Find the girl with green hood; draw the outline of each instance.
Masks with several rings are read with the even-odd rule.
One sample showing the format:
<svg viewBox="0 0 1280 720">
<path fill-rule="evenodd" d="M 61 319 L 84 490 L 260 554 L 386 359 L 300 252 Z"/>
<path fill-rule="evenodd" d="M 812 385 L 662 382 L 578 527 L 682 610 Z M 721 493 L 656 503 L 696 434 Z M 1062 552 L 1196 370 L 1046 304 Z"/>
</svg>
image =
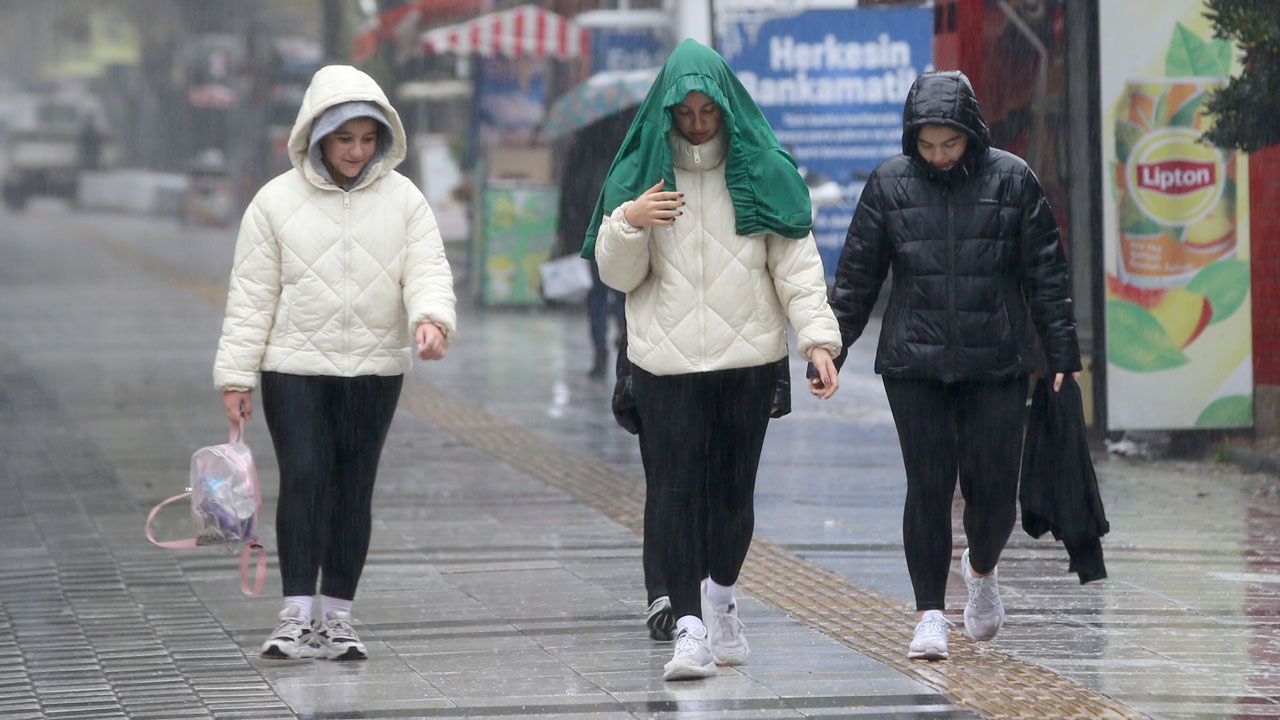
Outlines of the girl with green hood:
<svg viewBox="0 0 1280 720">
<path fill-rule="evenodd" d="M 604 283 L 626 293 L 627 355 L 633 366 L 633 387 L 646 452 L 653 460 L 652 481 L 657 483 L 659 529 L 666 546 L 662 563 L 678 631 L 673 658 L 664 668 L 665 680 L 693 679 L 713 675 L 716 665 L 745 663 L 749 650 L 734 600 L 734 586 L 752 538 L 755 477 L 774 395 L 775 363 L 787 355 L 786 322 L 795 328 L 798 354 L 819 369 L 810 390 L 821 399 L 832 396 L 838 384 L 833 358 L 842 349 L 839 328 L 827 301 L 824 273 L 811 229 L 812 214 L 806 185 L 759 110 L 724 60 L 712 49 L 688 39 L 671 53 L 639 110 L 606 178 L 584 245 L 583 256 L 597 260 Z"/>
</svg>

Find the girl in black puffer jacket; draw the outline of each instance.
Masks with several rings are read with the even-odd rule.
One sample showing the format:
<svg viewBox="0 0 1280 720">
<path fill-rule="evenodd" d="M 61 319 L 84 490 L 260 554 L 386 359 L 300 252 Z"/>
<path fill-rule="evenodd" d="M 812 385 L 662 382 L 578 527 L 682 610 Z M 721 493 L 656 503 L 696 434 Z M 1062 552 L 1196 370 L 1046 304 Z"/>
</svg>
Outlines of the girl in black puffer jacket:
<svg viewBox="0 0 1280 720">
<path fill-rule="evenodd" d="M 990 147 L 990 137 L 972 88 L 963 73 L 952 71 L 921 74 L 909 92 L 904 111 L 903 153 L 880 164 L 867 181 L 838 263 L 832 302 L 846 348 L 861 335 L 889 268 L 893 277 L 874 368 L 882 376 L 900 439 L 908 479 L 903 528 L 906 556 L 921 620 L 907 655 L 917 659 L 946 659 L 948 622 L 941 613 L 951 555 L 951 504 L 957 476 L 965 499 L 964 524 L 968 545 L 960 564 L 970 597 L 963 616 L 969 633 L 981 641 L 993 638 L 1005 619 L 996 584 L 996 564 L 1015 524 L 1017 487 L 1029 375 L 1033 369 L 1027 317 L 1037 330 L 1057 389 L 1065 375 L 1081 368 L 1066 265 L 1056 223 L 1035 175 L 1018 156 Z"/>
</svg>

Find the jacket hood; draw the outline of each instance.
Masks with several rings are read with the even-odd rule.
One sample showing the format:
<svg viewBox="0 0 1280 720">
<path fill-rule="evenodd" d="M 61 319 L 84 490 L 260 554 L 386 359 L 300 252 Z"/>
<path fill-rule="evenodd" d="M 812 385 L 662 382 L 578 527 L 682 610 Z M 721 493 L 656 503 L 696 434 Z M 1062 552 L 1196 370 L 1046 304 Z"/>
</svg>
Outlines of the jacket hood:
<svg viewBox="0 0 1280 720">
<path fill-rule="evenodd" d="M 305 93 L 288 142 L 288 152 L 292 165 L 312 183 L 321 186 L 331 186 L 330 182 L 314 168 L 308 158 L 313 124 L 331 107 L 347 102 L 369 102 L 381 109 L 390 131 L 390 141 L 383 154 L 370 162 L 357 186 L 363 186 L 387 174 L 405 159 L 407 147 L 406 135 L 400 117 L 388 100 L 385 94 L 372 77 L 355 67 L 343 65 L 331 65 L 320 68 L 314 75 Z"/>
<path fill-rule="evenodd" d="M 719 132 L 726 135 L 725 177 L 734 206 L 736 231 L 740 236 L 769 232 L 792 238 L 804 238 L 812 228 L 812 214 L 808 191 L 792 157 L 782 150 L 768 122 L 726 62 L 715 50 L 688 38 L 669 55 L 637 113 L 604 182 L 583 246 L 583 257 L 594 258 L 594 245 L 601 219 L 624 202 L 637 197 L 661 178 L 668 190 L 675 188 L 672 145 L 667 135 L 674 125 L 670 110 L 694 90 L 705 94 L 721 108 L 722 122 Z"/>
<path fill-rule="evenodd" d="M 924 125 L 937 124 L 954 127 L 969 135 L 969 147 L 965 157 L 972 158 L 980 156 L 991 146 L 991 138 L 975 93 L 967 77 L 960 71 L 923 72 L 915 81 L 909 91 L 904 109 L 902 142 L 904 155 L 919 159 L 916 145 L 919 132 Z"/>
</svg>

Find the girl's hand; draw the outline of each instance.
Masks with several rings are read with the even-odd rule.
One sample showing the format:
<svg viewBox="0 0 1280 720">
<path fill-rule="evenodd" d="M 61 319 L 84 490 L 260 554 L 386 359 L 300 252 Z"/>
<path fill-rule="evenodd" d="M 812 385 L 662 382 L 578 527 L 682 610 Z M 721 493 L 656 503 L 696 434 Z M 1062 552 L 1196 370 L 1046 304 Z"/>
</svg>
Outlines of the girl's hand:
<svg viewBox="0 0 1280 720">
<path fill-rule="evenodd" d="M 248 422 L 252 412 L 252 396 L 250 392 L 236 391 L 224 391 L 223 399 L 224 409 L 233 428 L 239 428 L 241 422 Z"/>
<path fill-rule="evenodd" d="M 1054 379 L 1053 388 L 1054 392 L 1058 392 L 1060 389 L 1064 380 L 1065 374 L 1063 373 L 1056 373 Z M 1081 373 L 1077 371 L 1072 373 L 1073 378 L 1078 381 Z"/>
<path fill-rule="evenodd" d="M 444 358 L 446 347 L 445 338 L 438 326 L 430 322 L 425 322 L 418 325 L 415 335 L 417 344 L 418 356 L 421 360 L 437 360 Z"/>
<path fill-rule="evenodd" d="M 648 189 L 624 210 L 624 217 L 629 224 L 637 228 L 661 225 L 672 225 L 675 218 L 683 213 L 679 208 L 684 207 L 683 192 L 662 192 L 663 180 L 659 180 L 656 184 Z"/>
<path fill-rule="evenodd" d="M 828 351 L 822 348 L 815 348 L 811 351 L 810 360 L 820 377 L 809 378 L 810 391 L 813 395 L 822 399 L 830 398 L 838 388 L 838 372 Z"/>
</svg>

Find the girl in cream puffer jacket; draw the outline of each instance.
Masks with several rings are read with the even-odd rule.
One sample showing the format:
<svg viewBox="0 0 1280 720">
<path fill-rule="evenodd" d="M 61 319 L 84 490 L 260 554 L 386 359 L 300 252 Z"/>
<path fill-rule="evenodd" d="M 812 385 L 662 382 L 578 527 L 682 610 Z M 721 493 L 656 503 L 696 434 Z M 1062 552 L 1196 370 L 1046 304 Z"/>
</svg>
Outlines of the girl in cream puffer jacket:
<svg viewBox="0 0 1280 720">
<path fill-rule="evenodd" d="M 404 373 L 411 368 L 411 336 L 421 359 L 439 359 L 454 335 L 456 314 L 451 274 L 434 216 L 420 190 L 393 169 L 406 157 L 406 138 L 400 119 L 377 84 L 366 74 L 350 66 L 327 66 L 316 72 L 304 98 L 287 145 L 293 168 L 270 181 L 257 193 L 243 217 L 237 239 L 223 327 L 212 374 L 233 427 L 242 426 L 252 411 L 250 392 L 261 383 L 262 403 L 279 464 L 280 484 L 276 529 L 284 599 L 277 626 L 262 646 L 262 657 L 283 659 L 318 655 L 337 660 L 363 660 L 366 650 L 352 627 L 351 607 L 371 537 L 371 500 L 379 457 L 397 402 Z M 321 610 L 316 628 L 310 619 L 317 578 L 320 582 Z"/>
<path fill-rule="evenodd" d="M 273 179 L 257 193 L 244 215 L 237 240 L 222 338 L 213 371 L 217 389 L 253 389 L 260 370 L 306 375 L 400 375 L 410 370 L 410 329 L 432 322 L 450 342 L 456 322 L 451 274 L 434 216 L 420 190 L 407 178 L 393 170 L 406 156 L 406 136 L 397 114 L 373 79 L 354 67 L 330 66 L 318 71 L 305 96 L 289 140 L 289 156 L 294 168 Z M 382 111 L 390 126 L 383 126 L 387 143 L 350 188 L 339 187 L 309 157 L 312 124 L 332 106 L 357 101 L 372 103 Z"/>
<path fill-rule="evenodd" d="M 745 663 L 749 650 L 733 591 L 753 535 L 755 479 L 777 381 L 774 363 L 787 355 L 786 322 L 795 326 L 799 354 L 819 368 L 810 390 L 824 399 L 836 390 L 835 356 L 841 348 L 838 325 L 827 301 L 823 269 L 811 231 L 812 215 L 807 191 L 792 159 L 782 151 L 762 114 L 722 58 L 713 50 L 689 39 L 670 54 L 640 109 L 607 177 L 583 251 L 597 259 L 603 282 L 626 293 L 627 340 L 642 453 L 647 457 L 646 482 L 655 485 L 662 572 L 669 594 L 669 611 L 656 601 L 649 614 L 670 612 L 678 629 L 672 659 L 664 666 L 664 680 L 687 680 L 715 674 L 717 666 Z"/>
</svg>

